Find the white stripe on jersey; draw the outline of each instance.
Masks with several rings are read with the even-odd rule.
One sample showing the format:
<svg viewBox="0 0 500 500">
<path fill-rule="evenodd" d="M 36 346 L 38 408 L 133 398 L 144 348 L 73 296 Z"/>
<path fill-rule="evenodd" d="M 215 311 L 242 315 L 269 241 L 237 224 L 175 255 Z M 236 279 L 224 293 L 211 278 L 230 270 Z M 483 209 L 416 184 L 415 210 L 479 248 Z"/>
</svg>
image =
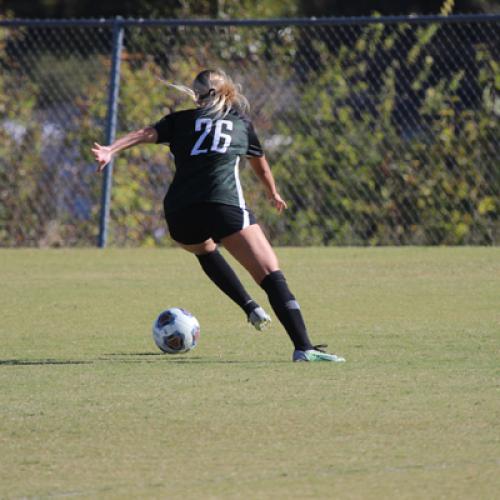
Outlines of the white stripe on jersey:
<svg viewBox="0 0 500 500">
<path fill-rule="evenodd" d="M 234 168 L 234 172 L 237 191 L 238 195 L 239 205 L 241 209 L 245 210 L 246 206 L 242 188 L 239 176 L 239 166 L 240 158 L 241 157 L 237 156 L 236 161 Z"/>
<path fill-rule="evenodd" d="M 250 225 L 250 218 L 249 213 L 246 207 L 245 201 L 241 184 L 239 176 L 239 164 L 240 158 L 238 155 L 235 165 L 234 170 L 237 192 L 238 194 L 239 206 L 242 210 L 243 215 L 243 219 L 242 230 Z"/>
</svg>

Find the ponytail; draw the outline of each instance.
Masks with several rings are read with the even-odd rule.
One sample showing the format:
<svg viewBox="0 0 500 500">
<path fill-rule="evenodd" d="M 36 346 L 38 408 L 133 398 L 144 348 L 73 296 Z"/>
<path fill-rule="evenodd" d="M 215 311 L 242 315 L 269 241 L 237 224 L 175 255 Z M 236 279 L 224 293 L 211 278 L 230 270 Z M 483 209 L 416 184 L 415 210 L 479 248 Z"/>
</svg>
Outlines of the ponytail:
<svg viewBox="0 0 500 500">
<path fill-rule="evenodd" d="M 182 85 L 169 83 L 162 80 L 162 82 L 190 96 L 196 103 L 199 107 L 204 109 L 218 117 L 224 117 L 232 108 L 245 114 L 249 109 L 249 104 L 247 99 L 241 92 L 241 87 L 233 82 L 232 79 L 223 71 L 218 69 L 216 70 L 204 70 L 198 74 L 193 83 L 193 88 Z"/>
</svg>

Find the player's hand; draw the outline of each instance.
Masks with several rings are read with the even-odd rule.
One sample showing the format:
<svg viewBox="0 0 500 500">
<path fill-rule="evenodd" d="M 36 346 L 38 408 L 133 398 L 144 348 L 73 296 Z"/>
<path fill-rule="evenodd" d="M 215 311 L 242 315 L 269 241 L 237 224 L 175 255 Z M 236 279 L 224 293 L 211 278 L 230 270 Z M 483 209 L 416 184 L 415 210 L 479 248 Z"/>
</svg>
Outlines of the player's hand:
<svg viewBox="0 0 500 500">
<path fill-rule="evenodd" d="M 94 148 L 91 149 L 94 154 L 95 158 L 98 163 L 97 172 L 101 172 L 110 161 L 111 161 L 113 153 L 109 146 L 102 146 L 97 143 L 94 143 Z"/>
<path fill-rule="evenodd" d="M 270 196 L 270 198 L 271 202 L 278 211 L 280 213 L 285 209 L 287 209 L 287 204 L 281 197 L 278 193 L 274 193 L 276 194 Z"/>
</svg>

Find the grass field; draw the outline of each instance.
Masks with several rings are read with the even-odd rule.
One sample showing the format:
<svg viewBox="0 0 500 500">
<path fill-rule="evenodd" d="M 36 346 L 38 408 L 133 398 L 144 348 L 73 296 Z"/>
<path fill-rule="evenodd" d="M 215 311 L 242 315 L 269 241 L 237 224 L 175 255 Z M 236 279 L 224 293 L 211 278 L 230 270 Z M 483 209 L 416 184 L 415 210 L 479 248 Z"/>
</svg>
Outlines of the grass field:
<svg viewBox="0 0 500 500">
<path fill-rule="evenodd" d="M 328 343 L 332 351 L 347 357 L 346 364 L 291 364 L 292 349 L 288 339 L 276 321 L 268 334 L 257 334 L 245 323 L 242 313 L 204 277 L 193 258 L 179 250 L 0 250 L 0 497 L 177 498 L 498 499 L 500 488 L 499 376 L 500 252 L 497 248 L 308 249 L 277 249 L 283 268 L 303 310 L 314 341 Z M 181 306 L 193 311 L 203 326 L 199 348 L 182 358 L 159 354 L 151 339 L 150 325 L 159 311 L 169 306 Z M 247 287 L 264 304 L 264 293 L 240 272 Z"/>
</svg>

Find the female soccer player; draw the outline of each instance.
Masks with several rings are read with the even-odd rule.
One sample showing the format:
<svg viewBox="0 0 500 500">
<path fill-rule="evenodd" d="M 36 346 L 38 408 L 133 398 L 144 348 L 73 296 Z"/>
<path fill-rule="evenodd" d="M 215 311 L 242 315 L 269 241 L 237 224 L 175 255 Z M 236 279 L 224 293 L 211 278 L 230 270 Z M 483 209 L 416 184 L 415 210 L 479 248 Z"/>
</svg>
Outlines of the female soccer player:
<svg viewBox="0 0 500 500">
<path fill-rule="evenodd" d="M 239 178 L 239 164 L 241 156 L 247 156 L 252 168 L 260 180 L 270 200 L 280 213 L 288 207 L 277 190 L 273 176 L 253 127 L 246 115 L 249 103 L 230 78 L 222 70 L 205 70 L 198 74 L 191 88 L 178 85 L 170 85 L 189 94 L 196 103 L 196 108 L 169 114 L 153 125 L 129 133 L 108 146 L 95 145 L 92 150 L 99 165 L 98 172 L 102 171 L 116 153 L 141 143 L 168 143 L 175 158 L 176 172 L 164 200 L 164 210 L 171 237 L 184 249 L 196 255 L 204 271 L 216 285 L 244 310 L 249 320 L 259 331 L 269 324 L 271 318 L 249 295 L 232 269 L 217 248 L 218 241 L 242 264 L 266 293 L 273 309 L 294 344 L 293 361 L 322 361 L 343 362 L 344 358 L 324 352 L 320 346 L 313 346 L 308 336 L 299 305 L 291 291 L 279 266 L 276 255 L 251 211 L 246 206 Z"/>
</svg>

